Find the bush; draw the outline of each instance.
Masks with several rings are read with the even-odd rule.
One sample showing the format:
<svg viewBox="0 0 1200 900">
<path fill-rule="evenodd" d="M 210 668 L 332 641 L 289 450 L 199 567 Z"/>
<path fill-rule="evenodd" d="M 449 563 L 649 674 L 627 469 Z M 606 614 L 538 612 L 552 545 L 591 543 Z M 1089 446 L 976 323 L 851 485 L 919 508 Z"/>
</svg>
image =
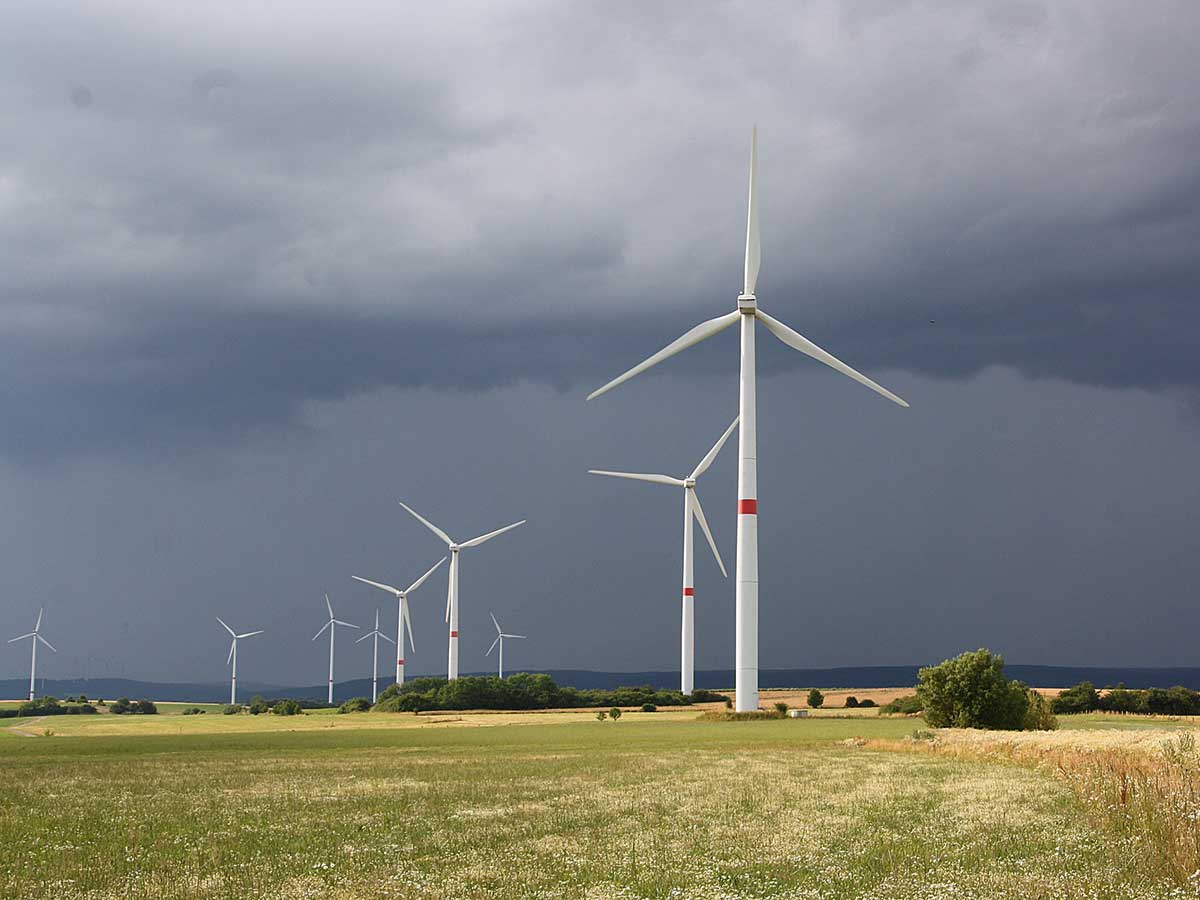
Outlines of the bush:
<svg viewBox="0 0 1200 900">
<path fill-rule="evenodd" d="M 774 709 L 783 716 L 786 716 L 789 708 L 787 702 L 779 701 L 773 704 Z"/>
<path fill-rule="evenodd" d="M 615 721 L 619 719 L 622 715 L 621 709 L 617 707 L 614 707 L 609 710 L 609 716 Z"/>
<path fill-rule="evenodd" d="M 607 713 L 604 711 L 597 711 L 595 715 L 597 720 L 602 721 L 607 718 Z"/>
<path fill-rule="evenodd" d="M 877 705 L 873 699 L 869 698 L 865 698 L 858 702 L 858 708 L 875 708 Z"/>
<path fill-rule="evenodd" d="M 855 696 L 850 695 L 846 697 L 844 704 L 844 708 L 856 708 L 859 706 L 859 702 Z"/>
<path fill-rule="evenodd" d="M 1039 692 L 1025 687 L 1027 706 L 1022 725 L 1024 730 L 1057 730 L 1057 721 L 1052 710 L 1052 705 Z"/>
<path fill-rule="evenodd" d="M 731 710 L 735 707 L 732 699 L 727 696 L 724 701 L 724 705 L 726 709 Z"/>
<path fill-rule="evenodd" d="M 820 708 L 824 701 L 824 696 L 818 689 L 814 688 L 808 692 L 807 699 L 807 703 L 810 708 Z"/>
<path fill-rule="evenodd" d="M 156 705 L 151 701 L 147 699 L 137 700 L 131 712 L 146 715 L 153 715 L 158 713 Z"/>
<path fill-rule="evenodd" d="M 1061 692 L 1051 703 L 1053 713 L 1069 714 L 1090 712 L 1100 708 L 1100 696 L 1091 682 L 1085 681 Z"/>
<path fill-rule="evenodd" d="M 920 669 L 917 694 L 923 702 L 925 719 L 932 727 L 949 727 L 1018 730 L 1023 728 L 1030 700 L 1028 689 L 1021 683 L 1007 679 L 1003 673 L 1004 662 L 1002 657 L 982 648 L 976 651 L 964 653 L 941 664 Z"/>
<path fill-rule="evenodd" d="M 647 713 L 652 713 L 657 711 L 657 706 L 651 703 L 642 704 L 641 711 Z"/>
<path fill-rule="evenodd" d="M 365 712 L 371 710 L 371 702 L 364 697 L 357 697 L 346 701 L 338 707 L 338 713 L 342 714 L 358 712 Z"/>
<path fill-rule="evenodd" d="M 303 712 L 300 703 L 293 699 L 282 699 L 277 701 L 270 710 L 274 715 L 281 716 L 290 716 L 299 715 Z"/>
<path fill-rule="evenodd" d="M 225 704 L 222 709 L 222 713 L 225 715 L 233 715 L 240 714 L 242 710 L 241 704 Z"/>
<path fill-rule="evenodd" d="M 183 709 L 180 714 L 185 716 L 206 714 L 206 710 L 194 706 L 192 707 L 188 707 Z"/>
<path fill-rule="evenodd" d="M 252 715 L 257 715 L 269 712 L 272 708 L 266 699 L 259 695 L 254 695 L 251 699 L 247 708 L 248 712 Z"/>
<path fill-rule="evenodd" d="M 894 699 L 880 708 L 880 712 L 884 714 L 900 714 L 909 715 L 921 713 L 924 709 L 924 703 L 918 695 L 914 694 L 899 697 Z"/>
</svg>

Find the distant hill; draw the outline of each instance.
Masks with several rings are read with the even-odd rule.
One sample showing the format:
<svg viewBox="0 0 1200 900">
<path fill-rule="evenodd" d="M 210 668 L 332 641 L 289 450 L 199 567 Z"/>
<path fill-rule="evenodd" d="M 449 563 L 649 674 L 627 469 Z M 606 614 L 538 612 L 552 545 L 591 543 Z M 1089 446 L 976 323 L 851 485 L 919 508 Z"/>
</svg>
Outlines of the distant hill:
<svg viewBox="0 0 1200 900">
<path fill-rule="evenodd" d="M 1005 667 L 1006 674 L 1036 687 L 1065 687 L 1087 679 L 1099 687 L 1123 683 L 1130 688 L 1167 687 L 1179 684 L 1200 691 L 1200 668 L 1066 667 L 1010 664 Z M 229 690 L 228 683 L 186 683 L 152 682 L 115 678 L 96 678 L 87 680 L 38 679 L 38 693 L 62 697 L 83 694 L 107 699 L 121 697 L 188 702 L 226 702 Z M 816 669 L 777 669 L 760 671 L 761 688 L 876 688 L 912 686 L 916 683 L 918 666 L 869 666 Z M 558 683 L 585 689 L 648 684 L 657 688 L 677 688 L 679 681 L 678 671 L 612 672 L 580 670 L 542 670 Z M 326 685 L 288 686 L 243 681 L 239 686 L 239 698 L 244 700 L 257 693 L 269 698 L 326 699 Z M 734 678 L 732 670 L 697 670 L 695 680 L 697 688 L 732 689 Z M 334 698 L 339 702 L 354 696 L 370 696 L 370 679 L 359 679 L 337 683 Z M 27 696 L 28 678 L 0 679 L 0 698 L 16 699 Z M 380 677 L 381 688 L 391 680 Z"/>
</svg>

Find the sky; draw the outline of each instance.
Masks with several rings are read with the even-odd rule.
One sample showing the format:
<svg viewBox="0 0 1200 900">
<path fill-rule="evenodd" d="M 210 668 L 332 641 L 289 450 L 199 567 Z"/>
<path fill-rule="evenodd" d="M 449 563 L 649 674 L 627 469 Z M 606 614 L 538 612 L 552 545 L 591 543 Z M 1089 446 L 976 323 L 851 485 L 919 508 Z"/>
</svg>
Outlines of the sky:
<svg viewBox="0 0 1200 900">
<path fill-rule="evenodd" d="M 759 332 L 760 665 L 765 668 L 923 664 L 984 645 L 1021 664 L 1195 665 L 1200 432 L 1200 167 L 1200 16 L 1192 3 L 1062 3 L 358 4 L 350 11 L 320 3 L 19 5 L 0 15 L 0 625 L 16 636 L 45 608 L 43 673 L 220 682 L 228 646 L 216 614 L 239 630 L 266 629 L 238 654 L 244 680 L 318 684 L 325 676 L 324 591 L 342 619 L 394 629 L 395 602 L 349 576 L 407 585 L 444 553 L 438 541 L 397 505 L 402 499 L 461 541 L 523 518 L 525 526 L 463 554 L 461 595 L 462 671 L 489 669 L 490 612 L 525 639 L 505 647 L 508 668 L 678 669 L 681 495 L 664 487 L 587 476 L 590 467 L 687 475 L 737 413 L 737 337 L 730 330 L 591 403 L 585 395 L 702 320 L 731 311 L 741 284 L 750 130 L 759 127 L 760 306 L 912 403 L 905 411 Z M 733 667 L 733 589 L 696 535 L 696 667 Z M 414 595 L 410 672 L 445 673 L 444 569 Z M 737 456 L 732 441 L 698 487 L 718 545 L 732 572 Z M 340 639 L 338 680 L 368 674 L 368 646 Z M 0 676 L 27 673 L 27 646 L 0 644 Z"/>
</svg>

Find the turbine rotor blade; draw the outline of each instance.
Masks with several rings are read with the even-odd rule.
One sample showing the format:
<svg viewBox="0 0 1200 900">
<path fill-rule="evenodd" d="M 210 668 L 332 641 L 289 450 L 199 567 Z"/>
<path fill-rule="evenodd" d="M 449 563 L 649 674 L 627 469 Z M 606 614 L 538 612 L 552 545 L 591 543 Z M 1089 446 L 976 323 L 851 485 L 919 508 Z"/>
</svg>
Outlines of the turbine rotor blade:
<svg viewBox="0 0 1200 900">
<path fill-rule="evenodd" d="M 402 613 L 408 634 L 411 648 L 415 652 L 415 642 L 413 636 L 413 632 L 410 614 L 406 597 L 402 599 Z"/>
<path fill-rule="evenodd" d="M 231 663 L 236 645 L 236 639 L 231 642 L 229 653 L 227 657 L 227 666 Z"/>
<path fill-rule="evenodd" d="M 521 520 L 504 527 L 465 542 L 460 546 L 466 548 L 478 546 L 493 538 L 524 524 L 528 520 Z"/>
<path fill-rule="evenodd" d="M 498 635 L 496 639 L 493 642 L 493 643 L 485 654 L 490 656 L 490 653 L 494 650 L 496 646 L 501 640 L 501 636 Z"/>
<path fill-rule="evenodd" d="M 38 633 L 34 632 L 31 632 L 24 635 L 17 637 L 15 637 L 7 641 L 9 643 L 13 643 L 27 638 L 36 637 Z"/>
<path fill-rule="evenodd" d="M 511 638 L 524 639 L 528 636 L 523 635 L 513 634 L 503 634 L 502 636 L 506 638 Z"/>
<path fill-rule="evenodd" d="M 721 557 L 710 530 L 695 490 L 688 491 L 690 505 L 693 513 L 703 532 L 716 559 L 724 577 L 728 577 Z"/>
<path fill-rule="evenodd" d="M 325 623 L 320 630 L 316 633 L 312 639 L 314 642 L 323 633 L 333 624 L 333 620 L 331 619 Z"/>
<path fill-rule="evenodd" d="M 331 604 L 330 599 L 328 594 L 326 593 L 324 597 L 331 620 L 334 619 L 334 615 Z"/>
<path fill-rule="evenodd" d="M 392 593 L 398 597 L 401 592 L 396 588 L 386 584 L 373 581 L 356 575 L 352 575 L 351 578 L 361 582 Z"/>
<path fill-rule="evenodd" d="M 696 479 L 706 472 L 730 436 L 738 425 L 740 420 L 740 415 L 735 417 L 731 424 L 721 437 L 700 462 L 691 474 L 690 478 Z"/>
<path fill-rule="evenodd" d="M 896 395 L 850 367 L 786 325 L 770 316 L 760 310 L 756 310 L 755 315 L 776 337 L 784 343 L 819 361 L 876 392 L 882 396 L 903 407 L 909 407 L 908 403 Z"/>
<path fill-rule="evenodd" d="M 757 162 L 757 130 L 755 125 L 752 134 L 752 146 L 750 172 L 746 245 L 744 275 L 744 294 L 754 295 L 761 259 L 756 182 Z"/>
<path fill-rule="evenodd" d="M 493 613 L 489 611 L 489 615 L 491 618 L 496 628 L 498 634 L 500 634 L 502 631 Z"/>
<path fill-rule="evenodd" d="M 335 624 L 339 624 L 348 627 L 358 629 L 361 627 L 354 624 L 340 620 L 332 620 Z"/>
<path fill-rule="evenodd" d="M 240 639 L 264 633 L 264 630 L 256 630 L 254 631 L 237 635 L 235 636 Z"/>
<path fill-rule="evenodd" d="M 236 635 L 232 628 L 229 627 L 219 616 L 215 619 L 225 628 L 230 635 Z"/>
<path fill-rule="evenodd" d="M 377 632 L 378 636 L 382 638 L 386 641 L 395 645 L 395 641 L 387 635 L 382 632 Z"/>
<path fill-rule="evenodd" d="M 45 639 L 39 634 L 35 635 L 35 639 L 43 644 L 54 652 L 57 652 L 56 648 L 52 645 Z"/>
<path fill-rule="evenodd" d="M 446 557 L 444 556 L 422 576 L 409 587 L 405 593 L 410 593 L 416 590 L 446 561 Z"/>
<path fill-rule="evenodd" d="M 34 633 L 38 632 L 40 629 L 40 625 L 42 621 L 44 612 L 44 608 L 40 608 L 35 625 Z"/>
<path fill-rule="evenodd" d="M 368 632 L 355 641 L 356 644 L 374 636 L 380 632 Z"/>
<path fill-rule="evenodd" d="M 448 545 L 455 543 L 446 533 L 413 510 L 402 501 L 398 501 L 400 505 L 410 513 L 415 518 L 443 540 Z"/>
<path fill-rule="evenodd" d="M 587 399 L 594 399 L 662 361 L 718 333 L 738 321 L 741 312 L 735 311 L 701 323 L 645 360 L 590 394 Z"/>
<path fill-rule="evenodd" d="M 660 474 L 628 473 L 603 470 L 588 470 L 589 474 L 593 474 L 668 485 L 679 487 L 684 486 L 684 480 Z"/>
</svg>

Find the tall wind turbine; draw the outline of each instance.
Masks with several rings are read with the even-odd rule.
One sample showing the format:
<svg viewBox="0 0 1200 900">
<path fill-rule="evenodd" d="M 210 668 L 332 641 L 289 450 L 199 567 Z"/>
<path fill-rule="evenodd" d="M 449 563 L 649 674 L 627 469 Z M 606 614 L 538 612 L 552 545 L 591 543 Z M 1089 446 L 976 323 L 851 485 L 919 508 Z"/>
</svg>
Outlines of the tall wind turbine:
<svg viewBox="0 0 1200 900">
<path fill-rule="evenodd" d="M 372 695 L 372 704 L 376 703 L 377 697 L 378 667 L 378 640 L 381 636 L 384 640 L 394 644 L 397 643 L 388 636 L 379 630 L 379 611 L 377 608 L 375 619 L 375 626 L 374 630 L 357 639 L 356 644 L 370 638 L 374 638 L 373 645 Z M 402 641 L 402 634 L 399 639 Z"/>
<path fill-rule="evenodd" d="M 397 648 L 396 675 L 395 683 L 401 686 L 404 682 L 404 671 L 405 661 L 403 651 L 404 642 L 403 637 L 405 625 L 407 626 L 410 647 L 415 651 L 415 645 L 407 596 L 421 586 L 446 559 L 445 556 L 406 590 L 401 590 L 389 585 L 373 581 L 354 575 L 353 579 L 392 593 L 398 601 L 398 612 L 397 635 L 394 643 Z"/>
<path fill-rule="evenodd" d="M 524 524 L 526 520 L 521 520 L 494 531 L 458 544 L 442 530 L 421 516 L 401 501 L 401 506 L 415 518 L 446 543 L 451 553 L 449 572 L 447 602 L 445 618 L 449 626 L 448 680 L 458 679 L 459 604 L 458 597 L 459 555 L 461 550 L 478 546 L 491 539 Z"/>
<path fill-rule="evenodd" d="M 498 666 L 498 677 L 503 680 L 503 642 L 505 638 L 526 639 L 526 635 L 508 634 L 503 632 L 494 615 L 489 612 L 497 632 L 497 636 L 493 643 L 485 655 L 489 655 L 499 645 Z"/>
<path fill-rule="evenodd" d="M 755 290 L 761 259 L 756 189 L 757 133 L 755 128 L 752 137 L 743 288 L 733 312 L 702 322 L 665 347 L 588 396 L 589 400 L 606 392 L 664 360 L 740 322 L 739 436 L 738 507 L 736 565 L 736 710 L 749 711 L 758 708 L 758 577 L 755 322 L 761 322 L 769 332 L 787 345 L 840 372 L 903 407 L 908 403 L 825 351 L 794 330 L 758 308 Z"/>
<path fill-rule="evenodd" d="M 588 473 L 675 486 L 684 487 L 683 558 L 681 648 L 681 693 L 690 694 L 694 689 L 694 614 L 693 517 L 698 521 L 723 574 L 727 576 L 723 562 L 710 530 L 695 490 L 696 481 L 710 466 L 738 424 L 737 417 L 688 477 L 682 479 L 664 475 L 617 472 L 591 469 Z"/>
<path fill-rule="evenodd" d="M 240 634 L 234 632 L 219 616 L 215 618 L 232 637 L 232 641 L 226 665 L 232 664 L 230 705 L 236 704 L 237 665 L 237 652 L 238 640 L 263 633 L 262 629 Z"/>
<path fill-rule="evenodd" d="M 57 652 L 55 648 L 40 635 L 40 628 L 44 610 L 40 608 L 33 632 L 10 639 L 7 643 L 12 643 L 26 639 L 31 639 L 32 651 L 29 697 L 30 702 L 35 699 L 36 664 L 37 658 L 37 647 L 39 642 L 46 645 L 52 652 Z"/>
<path fill-rule="evenodd" d="M 311 640 L 315 641 L 325 630 L 329 628 L 330 638 L 328 684 L 328 703 L 333 704 L 334 686 L 334 647 L 336 626 L 341 625 L 356 629 L 360 627 L 335 618 L 329 598 L 326 592 L 325 600 L 330 618 Z"/>
</svg>

